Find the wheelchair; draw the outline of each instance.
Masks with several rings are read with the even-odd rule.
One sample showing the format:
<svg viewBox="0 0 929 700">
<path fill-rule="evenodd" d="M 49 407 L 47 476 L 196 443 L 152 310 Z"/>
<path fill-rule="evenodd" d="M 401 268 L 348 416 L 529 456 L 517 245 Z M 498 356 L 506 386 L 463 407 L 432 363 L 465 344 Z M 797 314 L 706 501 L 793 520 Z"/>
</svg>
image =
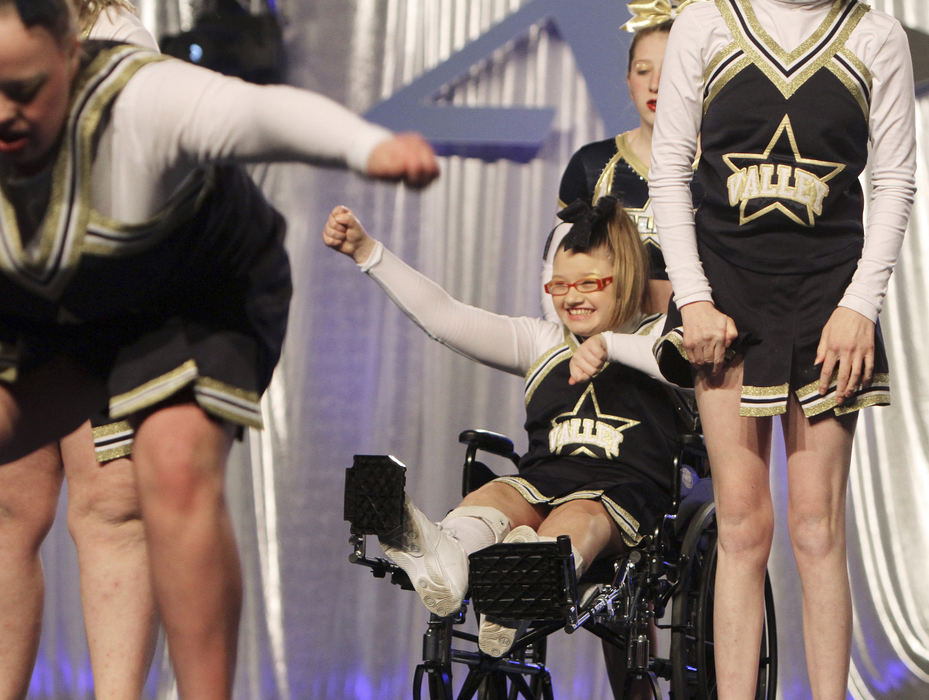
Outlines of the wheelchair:
<svg viewBox="0 0 929 700">
<path fill-rule="evenodd" d="M 414 671 L 413 700 L 554 700 L 551 677 L 546 664 L 546 637 L 563 628 L 569 634 L 583 627 L 617 648 L 626 660 L 626 695 L 635 680 L 647 678 L 654 698 L 660 699 L 658 679 L 667 680 L 671 700 L 711 700 L 717 697 L 713 649 L 713 617 L 716 540 L 715 506 L 709 477 L 705 451 L 699 433 L 683 433 L 675 462 L 671 508 L 639 545 L 616 560 L 599 559 L 577 581 L 569 537 L 563 536 L 554 542 L 496 544 L 470 555 L 469 594 L 458 613 L 444 618 L 431 613 L 423 637 L 423 660 Z M 356 455 L 346 474 L 344 514 L 351 527 L 352 563 L 368 567 L 374 576 L 413 591 L 406 573 L 387 559 L 366 556 L 366 535 L 386 535 L 401 528 L 406 468 L 391 456 Z M 519 463 L 511 440 L 502 435 L 482 430 L 465 430 L 458 438 L 466 447 L 462 479 L 463 496 L 496 476 L 477 456 L 480 451 Z M 529 627 L 500 659 L 478 651 L 476 635 L 461 630 L 470 606 L 477 612 L 501 619 L 532 621 Z M 773 700 L 776 695 L 777 661 L 776 626 L 772 589 L 766 575 L 763 626 L 755 700 Z M 648 630 L 652 623 L 671 638 L 664 655 L 651 645 Z M 456 698 L 452 681 L 455 665 L 468 669 Z M 689 489 L 681 483 L 696 475 L 696 480 Z"/>
</svg>

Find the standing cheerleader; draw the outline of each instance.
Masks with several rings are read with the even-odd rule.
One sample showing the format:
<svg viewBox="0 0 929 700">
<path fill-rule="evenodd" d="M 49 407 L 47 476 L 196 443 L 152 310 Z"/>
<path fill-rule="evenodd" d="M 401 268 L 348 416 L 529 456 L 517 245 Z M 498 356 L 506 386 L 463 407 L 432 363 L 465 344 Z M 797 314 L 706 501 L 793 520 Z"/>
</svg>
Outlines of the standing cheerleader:
<svg viewBox="0 0 929 700">
<path fill-rule="evenodd" d="M 914 91 L 907 39 L 898 21 L 855 0 L 717 0 L 693 4 L 678 18 L 669 38 L 652 151 L 651 196 L 678 314 L 658 351 L 663 372 L 682 384 L 693 381 L 713 471 L 719 533 L 714 636 L 719 700 L 753 697 L 762 620 L 763 579 L 774 527 L 768 463 L 773 415 L 781 415 L 786 451 L 789 492 L 788 527 L 802 585 L 804 642 L 812 695 L 818 700 L 846 698 L 852 616 L 846 560 L 845 498 L 857 410 L 889 402 L 888 371 L 877 320 L 913 202 L 915 158 Z M 870 157 L 872 193 L 867 221 L 862 221 L 863 193 L 858 179 Z M 703 194 L 696 215 L 691 205 L 689 185 L 692 174 Z M 702 153 L 695 175 L 690 167 L 700 138 Z"/>
</svg>

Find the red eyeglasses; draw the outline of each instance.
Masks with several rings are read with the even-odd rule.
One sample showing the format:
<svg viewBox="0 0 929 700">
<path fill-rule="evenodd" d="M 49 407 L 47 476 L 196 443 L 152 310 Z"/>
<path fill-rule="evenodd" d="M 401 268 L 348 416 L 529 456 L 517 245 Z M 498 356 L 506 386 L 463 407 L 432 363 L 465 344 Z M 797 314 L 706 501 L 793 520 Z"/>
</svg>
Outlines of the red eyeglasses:
<svg viewBox="0 0 929 700">
<path fill-rule="evenodd" d="M 572 287 L 582 293 L 590 293 L 602 290 L 602 289 L 613 281 L 613 276 L 601 278 L 585 278 L 572 283 L 561 281 L 551 281 L 544 285 L 545 292 L 553 296 L 559 296 L 566 295 Z"/>
</svg>

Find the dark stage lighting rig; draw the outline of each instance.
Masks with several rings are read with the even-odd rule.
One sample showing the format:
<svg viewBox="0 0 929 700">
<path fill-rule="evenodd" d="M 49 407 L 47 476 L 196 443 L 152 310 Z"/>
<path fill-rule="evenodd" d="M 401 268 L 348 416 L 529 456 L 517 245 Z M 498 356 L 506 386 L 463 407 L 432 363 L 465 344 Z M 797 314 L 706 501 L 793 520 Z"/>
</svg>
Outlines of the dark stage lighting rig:
<svg viewBox="0 0 929 700">
<path fill-rule="evenodd" d="M 163 53 L 225 74 L 239 77 L 252 82 L 263 84 L 281 83 L 284 79 L 285 59 L 281 24 L 273 2 L 269 0 L 264 11 L 258 14 L 251 14 L 235 0 L 217 0 L 211 7 L 198 15 L 194 25 L 189 31 L 161 37 L 160 44 Z"/>
</svg>

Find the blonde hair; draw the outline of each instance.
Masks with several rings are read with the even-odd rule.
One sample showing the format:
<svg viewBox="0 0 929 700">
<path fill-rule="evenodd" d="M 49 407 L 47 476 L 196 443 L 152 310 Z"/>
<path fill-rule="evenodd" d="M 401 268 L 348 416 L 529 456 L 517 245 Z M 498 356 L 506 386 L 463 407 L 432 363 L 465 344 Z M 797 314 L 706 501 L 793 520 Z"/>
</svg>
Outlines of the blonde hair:
<svg viewBox="0 0 929 700">
<path fill-rule="evenodd" d="M 607 224 L 607 235 L 606 245 L 612 257 L 613 281 L 615 292 L 615 303 L 611 319 L 610 329 L 617 330 L 640 318 L 644 313 L 648 299 L 649 259 L 637 228 L 629 215 L 622 206 L 617 206 L 614 216 Z"/>
<path fill-rule="evenodd" d="M 133 13 L 137 12 L 132 3 L 127 0 L 72 0 L 74 6 L 77 11 L 78 15 L 79 30 L 82 36 L 86 37 L 104 10 L 111 7 L 124 9 Z"/>
<path fill-rule="evenodd" d="M 637 228 L 630 216 L 621 204 L 617 203 L 611 217 L 593 227 L 589 245 L 584 248 L 572 247 L 572 251 L 590 253 L 596 250 L 604 250 L 612 262 L 614 302 L 609 324 L 609 330 L 619 330 L 642 317 L 648 305 L 649 258 Z M 560 248 L 564 250 L 569 237 L 565 237 Z"/>
</svg>

